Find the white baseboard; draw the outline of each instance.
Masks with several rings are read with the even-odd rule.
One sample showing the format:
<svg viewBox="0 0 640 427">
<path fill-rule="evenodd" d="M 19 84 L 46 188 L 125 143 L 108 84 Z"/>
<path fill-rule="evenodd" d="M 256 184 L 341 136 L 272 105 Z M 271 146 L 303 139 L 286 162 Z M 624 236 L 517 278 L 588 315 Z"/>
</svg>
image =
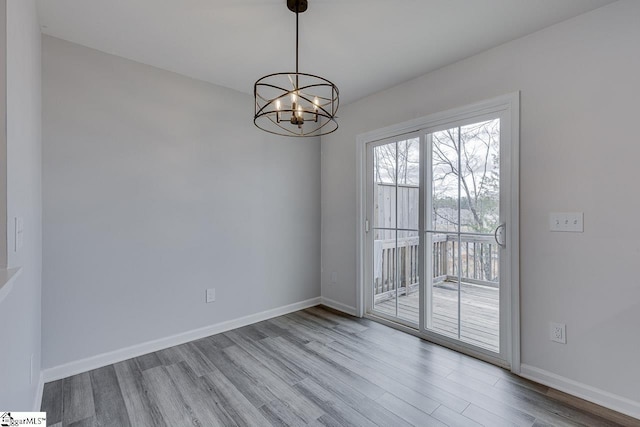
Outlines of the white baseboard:
<svg viewBox="0 0 640 427">
<path fill-rule="evenodd" d="M 44 384 L 45 383 L 43 373 L 41 372 L 39 376 L 34 403 L 33 406 L 33 411 L 36 412 L 40 412 L 42 400 Z"/>
<path fill-rule="evenodd" d="M 57 380 L 143 355 L 195 340 L 227 331 L 314 306 L 318 305 L 322 302 L 320 297 L 314 298 L 227 321 L 162 338 L 86 358 L 43 370 L 42 374 L 44 382 L 48 382 Z"/>
<path fill-rule="evenodd" d="M 357 312 L 355 307 L 352 307 L 334 300 L 328 298 L 322 297 L 321 300 L 321 304 L 334 309 L 345 313 L 353 316 L 357 316 Z"/>
<path fill-rule="evenodd" d="M 621 396 L 578 382 L 556 374 L 530 365 L 522 364 L 521 367 L 520 376 L 594 403 L 632 417 L 640 419 L 640 403 Z"/>
</svg>

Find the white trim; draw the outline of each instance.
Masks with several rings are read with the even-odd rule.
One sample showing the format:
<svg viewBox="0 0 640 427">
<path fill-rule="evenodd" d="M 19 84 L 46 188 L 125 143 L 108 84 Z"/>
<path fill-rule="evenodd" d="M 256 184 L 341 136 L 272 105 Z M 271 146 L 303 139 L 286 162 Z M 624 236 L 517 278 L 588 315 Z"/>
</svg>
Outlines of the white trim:
<svg viewBox="0 0 640 427">
<path fill-rule="evenodd" d="M 36 393 L 33 406 L 33 411 L 36 412 L 40 412 L 42 402 L 44 383 L 45 383 L 43 374 L 44 373 L 40 372 L 38 383 L 36 387 Z"/>
<path fill-rule="evenodd" d="M 629 399 L 570 379 L 536 367 L 524 364 L 521 364 L 520 376 L 539 383 L 610 409 L 640 420 L 640 403 Z"/>
<path fill-rule="evenodd" d="M 358 317 L 363 317 L 365 313 L 364 291 L 365 265 L 365 244 L 366 234 L 364 228 L 364 222 L 366 215 L 366 192 L 364 176 L 365 172 L 366 153 L 365 149 L 367 140 L 358 134 L 356 142 L 356 188 L 357 192 L 356 201 L 356 210 L 357 214 L 356 219 L 356 263 L 356 311 L 355 315 Z"/>
<path fill-rule="evenodd" d="M 129 359 L 174 346 L 262 321 L 321 304 L 321 297 L 310 299 L 249 315 L 162 338 L 93 356 L 43 370 L 42 374 L 45 382 L 53 381 Z"/>
<path fill-rule="evenodd" d="M 321 304 L 331 308 L 350 315 L 353 316 L 357 316 L 357 308 L 342 303 L 325 297 L 321 297 Z"/>
<path fill-rule="evenodd" d="M 511 159 L 510 169 L 511 175 L 510 179 L 511 191 L 510 200 L 512 204 L 510 210 L 508 244 L 511 262 L 509 266 L 510 272 L 510 294 L 511 302 L 508 312 L 509 316 L 506 334 L 510 337 L 510 347 L 507 351 L 512 373 L 519 374 L 521 369 L 521 338 L 520 315 L 520 238 L 520 211 L 519 207 L 520 169 L 520 91 L 508 95 L 508 101 L 509 106 L 511 139 L 510 149 Z"/>
</svg>

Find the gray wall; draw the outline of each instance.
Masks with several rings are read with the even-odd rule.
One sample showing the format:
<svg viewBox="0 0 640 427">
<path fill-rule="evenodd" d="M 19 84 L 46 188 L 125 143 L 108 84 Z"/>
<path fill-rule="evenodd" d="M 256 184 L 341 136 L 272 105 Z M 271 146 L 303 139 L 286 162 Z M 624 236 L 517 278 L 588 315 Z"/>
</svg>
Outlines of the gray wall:
<svg viewBox="0 0 640 427">
<path fill-rule="evenodd" d="M 41 214 L 42 210 L 41 193 L 41 71 L 40 30 L 37 19 L 35 0 L 8 0 L 6 4 L 7 41 L 6 74 L 7 83 L 6 104 L 7 124 L 6 131 L 7 153 L 7 171 L 8 267 L 22 267 L 22 273 L 16 278 L 11 292 L 0 304 L 0 336 L 5 347 L 0 353 L 0 408 L 15 410 L 32 410 L 40 371 L 41 339 L 41 258 L 42 251 Z M 24 245 L 18 252 L 14 252 L 14 219 L 17 215 L 24 219 Z M 33 377 L 31 378 L 31 361 L 33 357 Z M 0 7 L 5 8 L 4 0 Z"/>
<path fill-rule="evenodd" d="M 355 307 L 356 293 L 356 210 L 355 142 L 357 134 L 519 90 L 521 94 L 521 175 L 520 179 L 522 362 L 640 403 L 640 347 L 637 329 L 640 324 L 640 289 L 637 270 L 640 263 L 640 223 L 637 219 L 640 203 L 635 187 L 639 180 L 640 146 L 634 126 L 638 119 L 640 56 L 637 51 L 640 40 L 640 1 L 620 1 L 363 99 L 340 110 L 341 130 L 322 139 L 322 296 Z M 584 234 L 549 233 L 548 213 L 556 211 L 584 211 Z M 548 321 L 567 323 L 567 345 L 552 344 L 548 337 Z M 338 283 L 331 282 L 331 272 L 337 272 Z"/>
<path fill-rule="evenodd" d="M 45 36 L 43 40 L 43 148 L 44 255 L 43 366 L 47 368 L 319 296 L 320 224 L 320 141 L 279 138 L 261 132 L 252 125 L 253 99 L 247 95 Z M 205 288 L 217 288 L 217 302 L 205 305 Z"/>
</svg>

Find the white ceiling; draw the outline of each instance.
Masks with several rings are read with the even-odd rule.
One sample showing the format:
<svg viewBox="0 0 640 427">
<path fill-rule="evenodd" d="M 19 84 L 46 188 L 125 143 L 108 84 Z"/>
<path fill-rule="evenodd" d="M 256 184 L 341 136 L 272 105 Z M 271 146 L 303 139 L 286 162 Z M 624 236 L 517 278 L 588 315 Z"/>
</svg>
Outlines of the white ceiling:
<svg viewBox="0 0 640 427">
<path fill-rule="evenodd" d="M 607 4 L 615 0 L 309 0 L 309 10 L 300 16 L 300 71 L 321 75 L 337 84 L 341 95 L 341 104 L 348 103 L 482 51 Z M 286 0 L 38 0 L 43 33 L 133 60 L 252 94 L 254 81 L 265 74 L 293 71 L 295 63 L 295 15 L 286 8 Z"/>
</svg>

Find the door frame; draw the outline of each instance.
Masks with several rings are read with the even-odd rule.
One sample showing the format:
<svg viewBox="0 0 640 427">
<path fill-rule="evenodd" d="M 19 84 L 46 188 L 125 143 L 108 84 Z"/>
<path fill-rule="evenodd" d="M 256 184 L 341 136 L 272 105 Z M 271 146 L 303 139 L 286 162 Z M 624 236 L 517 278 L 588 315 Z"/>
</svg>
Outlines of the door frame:
<svg viewBox="0 0 640 427">
<path fill-rule="evenodd" d="M 366 181 L 366 144 L 395 137 L 445 125 L 451 122 L 463 120 L 476 116 L 499 113 L 504 114 L 504 123 L 502 128 L 510 140 L 508 157 L 501 156 L 501 162 L 507 162 L 510 203 L 505 216 L 507 223 L 505 237 L 511 261 L 505 265 L 505 273 L 510 283 L 501 297 L 510 303 L 502 305 L 506 310 L 505 317 L 506 355 L 507 367 L 514 373 L 519 374 L 521 362 L 520 353 L 520 299 L 519 276 L 519 134 L 520 92 L 515 92 L 469 105 L 444 111 L 383 128 L 359 134 L 356 140 L 356 153 L 357 225 L 356 229 L 357 237 L 356 258 L 357 262 L 356 277 L 356 313 L 359 318 L 365 316 L 365 273 L 366 239 L 365 224 L 367 208 Z M 474 351 L 456 341 L 415 330 L 382 319 L 383 323 L 394 326 L 432 342 L 445 345 L 456 350 L 504 367 L 504 362 L 481 351 Z M 421 269 L 424 270 L 424 227 L 421 225 Z M 421 308 L 421 325 L 424 326 L 424 312 Z M 420 277 L 425 277 L 423 270 Z M 423 290 L 421 300 L 425 296 Z M 422 282 L 421 289 L 425 289 Z"/>
</svg>

